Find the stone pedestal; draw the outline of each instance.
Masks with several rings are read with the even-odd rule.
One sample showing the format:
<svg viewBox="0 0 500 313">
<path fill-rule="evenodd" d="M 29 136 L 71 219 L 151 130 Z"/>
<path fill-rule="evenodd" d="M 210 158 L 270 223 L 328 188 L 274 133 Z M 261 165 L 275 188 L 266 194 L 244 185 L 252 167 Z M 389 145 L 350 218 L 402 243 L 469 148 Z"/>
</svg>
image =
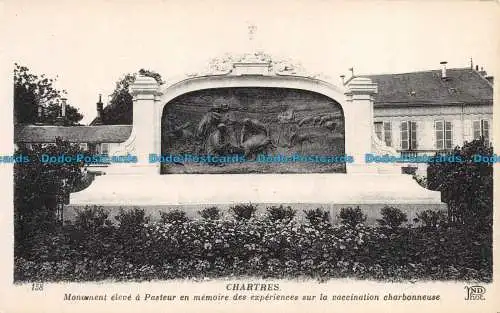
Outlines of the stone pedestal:
<svg viewBox="0 0 500 313">
<path fill-rule="evenodd" d="M 139 75 L 130 89 L 134 101 L 133 108 L 133 132 L 135 136 L 134 151 L 138 159 L 138 163 L 130 166 L 132 172 L 155 175 L 159 175 L 159 165 L 155 163 L 150 164 L 148 160 L 149 154 L 153 153 L 158 153 L 160 144 L 160 126 L 157 122 L 161 117 L 161 112 L 158 112 L 160 91 L 158 91 L 159 85 L 154 78 Z"/>
<path fill-rule="evenodd" d="M 355 161 L 354 163 L 348 164 L 347 173 L 377 173 L 377 167 L 372 165 L 365 164 L 365 154 L 372 152 L 373 120 L 373 97 L 377 92 L 377 85 L 367 78 L 354 78 L 346 85 L 345 98 L 346 106 L 352 107 L 352 110 L 346 112 L 345 121 L 346 119 L 346 138 L 351 138 L 349 141 L 346 139 L 346 153 L 352 155 Z M 354 116 L 346 116 L 351 113 Z"/>
</svg>

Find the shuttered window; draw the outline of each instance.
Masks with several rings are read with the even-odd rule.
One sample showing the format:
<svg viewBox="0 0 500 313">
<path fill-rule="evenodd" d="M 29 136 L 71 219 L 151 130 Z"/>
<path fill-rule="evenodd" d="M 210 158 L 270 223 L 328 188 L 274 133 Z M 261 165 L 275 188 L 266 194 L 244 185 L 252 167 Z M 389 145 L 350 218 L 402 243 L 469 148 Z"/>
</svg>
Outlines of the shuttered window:
<svg viewBox="0 0 500 313">
<path fill-rule="evenodd" d="M 384 136 L 385 144 L 388 146 L 392 146 L 392 130 L 391 123 L 389 122 L 384 122 L 383 124 L 384 132 Z"/>
<path fill-rule="evenodd" d="M 480 139 L 482 136 L 487 143 L 489 140 L 489 122 L 486 120 L 479 120 L 477 121 L 473 121 L 473 133 L 474 139 Z"/>
<path fill-rule="evenodd" d="M 401 149 L 404 150 L 416 150 L 417 148 L 417 125 L 415 121 L 404 121 L 400 123 L 401 141 Z"/>
<path fill-rule="evenodd" d="M 377 136 L 380 140 L 383 140 L 383 133 L 382 135 L 383 127 L 383 122 L 375 122 L 374 124 L 375 128 L 375 132 Z"/>
<path fill-rule="evenodd" d="M 453 146 L 453 134 L 452 123 L 449 121 L 436 121 L 435 124 L 436 150 L 437 149 L 441 150 L 446 149 L 451 149 Z"/>
</svg>

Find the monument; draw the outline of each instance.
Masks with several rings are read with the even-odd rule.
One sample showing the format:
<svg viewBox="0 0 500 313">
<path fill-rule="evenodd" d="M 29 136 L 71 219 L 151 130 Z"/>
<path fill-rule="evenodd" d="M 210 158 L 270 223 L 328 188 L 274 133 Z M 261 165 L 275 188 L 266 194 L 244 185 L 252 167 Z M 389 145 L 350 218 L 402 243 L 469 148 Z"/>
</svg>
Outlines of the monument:
<svg viewBox="0 0 500 313">
<path fill-rule="evenodd" d="M 261 52 L 215 59 L 206 72 L 194 74 L 187 78 L 160 86 L 152 77 L 138 76 L 130 91 L 134 98 L 132 132 L 128 140 L 120 145 L 117 155 L 135 154 L 139 160 L 137 164 L 113 164 L 86 189 L 70 195 L 70 208 L 93 204 L 114 207 L 163 207 L 251 202 L 256 203 L 317 203 L 336 209 L 345 206 L 359 205 L 364 211 L 375 210 L 383 205 L 393 205 L 410 213 L 427 209 L 442 209 L 446 206 L 440 201 L 440 193 L 423 188 L 408 175 L 404 175 L 396 164 L 374 164 L 365 162 L 365 153 L 397 155 L 397 151 L 383 144 L 375 134 L 373 122 L 373 99 L 378 87 L 368 78 L 354 77 L 341 87 L 304 71 L 301 67 L 287 61 L 275 60 Z M 150 162 L 151 155 L 168 155 L 242 155 L 246 161 L 232 164 L 215 164 L 195 162 Z M 262 154 L 291 156 L 295 155 L 348 156 L 353 158 L 347 162 L 317 163 L 309 162 L 260 163 L 254 161 Z"/>
</svg>

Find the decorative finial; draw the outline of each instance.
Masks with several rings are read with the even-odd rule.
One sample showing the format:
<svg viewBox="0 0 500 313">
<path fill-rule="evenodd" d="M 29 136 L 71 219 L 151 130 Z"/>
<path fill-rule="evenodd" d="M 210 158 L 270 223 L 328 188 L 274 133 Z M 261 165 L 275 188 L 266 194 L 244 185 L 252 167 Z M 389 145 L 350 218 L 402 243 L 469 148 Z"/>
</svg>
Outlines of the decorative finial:
<svg viewBox="0 0 500 313">
<path fill-rule="evenodd" d="M 255 33 L 257 29 L 257 26 L 253 24 L 249 24 L 248 27 L 248 31 L 249 39 L 251 42 L 254 38 Z"/>
<path fill-rule="evenodd" d="M 354 77 L 354 67 L 352 67 L 348 69 L 351 73 L 351 77 Z"/>
</svg>

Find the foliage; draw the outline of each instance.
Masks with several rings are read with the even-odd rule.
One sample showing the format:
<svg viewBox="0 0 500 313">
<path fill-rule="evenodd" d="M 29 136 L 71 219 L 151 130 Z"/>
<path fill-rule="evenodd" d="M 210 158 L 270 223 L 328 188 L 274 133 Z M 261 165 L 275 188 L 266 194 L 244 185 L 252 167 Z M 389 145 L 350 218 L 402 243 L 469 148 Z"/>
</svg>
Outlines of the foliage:
<svg viewBox="0 0 500 313">
<path fill-rule="evenodd" d="M 81 185 L 85 176 L 82 172 L 83 164 L 75 163 L 68 163 L 58 164 L 41 161 L 42 154 L 74 156 L 80 152 L 79 147 L 57 139 L 55 145 L 44 147 L 35 144 L 31 150 L 21 147 L 13 154 L 17 158 L 25 157 L 30 162 L 16 162 L 13 167 L 14 171 L 14 216 L 15 248 L 17 252 L 29 249 L 32 244 L 30 238 L 40 233 L 55 232 L 60 222 L 56 213 L 58 208 L 74 189 L 77 186 Z"/>
<path fill-rule="evenodd" d="M 423 226 L 433 228 L 442 227 L 447 225 L 447 217 L 445 213 L 445 212 L 438 210 L 439 211 L 431 210 L 427 210 L 416 214 L 417 215 L 416 222 L 420 222 Z"/>
<path fill-rule="evenodd" d="M 355 208 L 349 207 L 345 208 L 341 208 L 340 212 L 338 216 L 340 220 L 341 223 L 344 224 L 348 225 L 352 227 L 356 226 L 358 224 L 363 224 L 366 220 L 366 215 L 362 213 L 362 212 L 359 206 Z"/>
<path fill-rule="evenodd" d="M 381 210 L 382 219 L 377 219 L 377 221 L 380 225 L 384 227 L 388 227 L 392 229 L 400 227 L 402 224 L 408 221 L 406 213 L 403 212 L 397 208 L 388 206 L 384 206 Z"/>
<path fill-rule="evenodd" d="M 120 229 L 127 231 L 130 230 L 134 231 L 141 228 L 150 221 L 150 217 L 145 215 L 145 210 L 136 207 L 131 210 L 125 210 L 122 208 L 120 208 L 119 213 L 115 218 L 119 223 Z"/>
<path fill-rule="evenodd" d="M 94 233 L 102 228 L 111 226 L 111 221 L 108 219 L 109 215 L 109 210 L 105 210 L 101 207 L 93 205 L 95 206 L 85 206 L 84 209 L 76 209 L 76 215 L 74 224 L 76 228 L 80 229 L 85 231 Z"/>
<path fill-rule="evenodd" d="M 164 223 L 183 223 L 188 221 L 190 219 L 186 216 L 186 212 L 181 210 L 175 209 L 174 210 L 170 210 L 166 212 L 161 211 L 160 214 L 161 221 Z"/>
<path fill-rule="evenodd" d="M 101 231 L 94 232 L 87 222 L 67 226 L 58 234 L 33 237 L 34 246 L 27 254 L 15 256 L 15 280 L 36 281 L 129 280 L 133 279 L 142 280 L 188 278 L 210 278 L 231 277 L 286 278 L 307 277 L 321 280 L 344 277 L 381 280 L 475 280 L 490 282 L 492 275 L 492 237 L 488 233 L 473 231 L 467 227 L 442 227 L 434 229 L 419 226 L 412 228 L 395 228 L 388 233 L 386 228 L 358 224 L 354 227 L 342 224 L 325 224 L 322 228 L 293 220 L 271 219 L 268 215 L 247 220 L 190 220 L 180 223 L 162 223 L 148 222 L 143 210 L 134 210 L 120 213 L 119 224 L 110 225 L 98 218 L 90 218 L 97 225 L 109 225 Z M 89 208 L 99 217 L 99 209 Z"/>
<path fill-rule="evenodd" d="M 257 206 L 253 204 L 249 203 L 250 204 L 238 204 L 233 206 L 229 209 L 235 219 L 240 221 L 243 220 L 247 220 L 255 216 L 255 214 L 257 210 Z"/>
<path fill-rule="evenodd" d="M 48 78 L 43 74 L 39 76 L 31 73 L 27 67 L 15 63 L 14 74 L 14 117 L 15 123 L 30 123 L 41 122 L 45 124 L 54 125 L 60 113 L 61 103 L 67 92 L 64 90 L 59 90 L 55 88 L 56 79 Z M 76 125 L 84 116 L 79 113 L 77 108 L 67 104 L 66 107 L 66 122 L 70 125 Z M 45 107 L 45 116 L 41 119 L 38 118 L 38 106 L 41 105 Z"/>
<path fill-rule="evenodd" d="M 317 208 L 313 210 L 304 210 L 306 218 L 310 224 L 316 226 L 330 223 L 330 213 L 321 208 Z"/>
<path fill-rule="evenodd" d="M 117 125 L 119 124 L 128 125 L 132 124 L 133 113 L 132 109 L 133 105 L 133 100 L 129 90 L 130 85 L 135 81 L 137 74 L 135 73 L 128 73 L 121 78 L 116 84 L 115 89 L 111 95 L 111 98 L 108 106 L 104 108 L 103 121 L 104 124 L 110 124 Z M 161 75 L 153 71 L 143 69 L 139 69 L 139 74 L 154 78 L 160 85 L 164 83 L 162 80 Z"/>
<path fill-rule="evenodd" d="M 411 177 L 419 184 L 419 185 L 425 188 L 427 188 L 428 183 L 427 181 L 427 177 L 425 176 L 421 176 L 416 174 Z"/>
<path fill-rule="evenodd" d="M 493 197 L 493 168 L 492 163 L 482 162 L 474 162 L 474 155 L 481 155 L 485 157 L 493 157 L 493 148 L 488 143 L 481 139 L 464 144 L 463 148 L 457 147 L 449 154 L 462 160 L 462 162 L 452 162 L 430 163 L 428 167 L 428 188 L 432 190 L 437 190 L 441 191 L 442 200 L 448 204 L 449 211 L 448 216 L 451 222 L 461 224 L 467 224 L 472 228 L 492 227 Z"/>
<path fill-rule="evenodd" d="M 296 210 L 289 206 L 283 207 L 285 206 L 282 205 L 278 206 L 272 206 L 267 208 L 267 210 L 268 218 L 272 221 L 277 221 L 281 220 L 285 222 L 289 222 L 294 218 L 296 214 Z"/>
<path fill-rule="evenodd" d="M 205 208 L 197 213 L 204 219 L 209 220 L 217 220 L 221 219 L 222 215 L 222 214 L 219 208 L 215 206 L 213 206 L 211 207 Z"/>
</svg>

